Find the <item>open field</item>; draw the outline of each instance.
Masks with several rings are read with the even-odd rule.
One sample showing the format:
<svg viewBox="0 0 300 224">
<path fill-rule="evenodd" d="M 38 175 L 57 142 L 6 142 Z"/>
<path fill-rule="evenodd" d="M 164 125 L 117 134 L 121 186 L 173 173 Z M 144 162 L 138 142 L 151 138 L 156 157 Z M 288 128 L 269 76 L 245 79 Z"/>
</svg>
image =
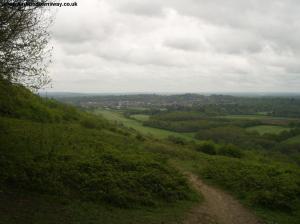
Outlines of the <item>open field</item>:
<svg viewBox="0 0 300 224">
<path fill-rule="evenodd" d="M 255 131 L 259 133 L 260 134 L 267 134 L 265 133 L 274 134 L 278 134 L 284 131 L 288 131 L 291 129 L 289 128 L 280 126 L 268 125 L 258 125 L 260 126 L 256 126 L 245 129 L 248 131 Z"/>
<path fill-rule="evenodd" d="M 101 115 L 105 118 L 109 120 L 119 122 L 123 124 L 123 125 L 127 127 L 132 128 L 144 134 L 152 135 L 153 137 L 161 139 L 166 138 L 170 136 L 174 136 L 183 138 L 187 140 L 195 140 L 194 137 L 194 133 L 179 133 L 160 129 L 151 127 L 143 126 L 141 122 L 138 121 L 133 119 L 129 119 L 125 117 L 119 112 L 108 110 L 99 109 L 95 111 L 96 114 L 100 114 Z"/>
<path fill-rule="evenodd" d="M 142 122 L 149 120 L 150 115 L 149 117 L 149 115 L 139 114 L 134 114 L 136 115 L 131 115 L 130 117 L 139 121 L 143 121 Z"/>
</svg>

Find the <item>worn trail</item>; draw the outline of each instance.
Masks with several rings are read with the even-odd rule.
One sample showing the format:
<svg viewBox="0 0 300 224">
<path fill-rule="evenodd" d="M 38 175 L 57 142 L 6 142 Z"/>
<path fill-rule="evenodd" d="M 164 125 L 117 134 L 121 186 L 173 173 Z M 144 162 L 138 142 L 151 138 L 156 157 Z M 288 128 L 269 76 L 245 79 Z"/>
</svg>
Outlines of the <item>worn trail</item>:
<svg viewBox="0 0 300 224">
<path fill-rule="evenodd" d="M 188 214 L 184 224 L 262 224 L 262 222 L 256 217 L 246 208 L 231 196 L 224 192 L 211 186 L 207 185 L 200 179 L 196 176 L 192 174 L 188 174 L 189 179 L 192 184 L 198 191 L 202 193 L 205 201 L 200 205 L 196 207 Z"/>
</svg>

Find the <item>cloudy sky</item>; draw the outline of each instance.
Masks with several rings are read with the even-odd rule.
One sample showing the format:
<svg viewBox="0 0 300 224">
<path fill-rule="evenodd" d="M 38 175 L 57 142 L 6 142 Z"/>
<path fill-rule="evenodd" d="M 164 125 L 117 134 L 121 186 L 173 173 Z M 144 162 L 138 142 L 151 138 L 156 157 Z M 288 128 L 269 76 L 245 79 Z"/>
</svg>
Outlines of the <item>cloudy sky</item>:
<svg viewBox="0 0 300 224">
<path fill-rule="evenodd" d="M 300 90 L 300 0 L 188 0 L 77 0 L 79 7 L 64 7 L 57 10 L 55 22 L 52 28 L 53 39 L 51 43 L 54 47 L 53 56 L 54 61 L 49 70 L 53 83 L 53 91 L 92 92 L 233 92 L 237 91 L 266 92 L 282 91 L 295 92 Z"/>
</svg>

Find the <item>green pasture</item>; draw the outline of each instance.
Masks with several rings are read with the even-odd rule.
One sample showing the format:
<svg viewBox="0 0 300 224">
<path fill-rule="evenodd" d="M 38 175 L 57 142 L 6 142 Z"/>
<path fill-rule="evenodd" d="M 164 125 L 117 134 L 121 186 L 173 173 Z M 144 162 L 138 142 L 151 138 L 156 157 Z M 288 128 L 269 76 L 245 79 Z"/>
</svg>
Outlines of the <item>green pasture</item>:
<svg viewBox="0 0 300 224">
<path fill-rule="evenodd" d="M 132 128 L 142 133 L 142 134 L 151 135 L 156 138 L 162 139 L 166 138 L 170 136 L 174 136 L 183 138 L 187 140 L 195 140 L 194 137 L 194 133 L 179 133 L 150 127 L 144 126 L 141 122 L 134 119 L 131 119 L 124 117 L 122 113 L 110 110 L 99 109 L 95 111 L 96 114 L 100 114 L 101 115 L 105 118 L 109 120 L 114 121 L 121 123 L 125 126 L 131 128 Z"/>
<path fill-rule="evenodd" d="M 136 120 L 143 122 L 149 120 L 150 115 L 149 117 L 149 115 L 139 114 L 134 114 L 136 115 L 131 115 L 130 117 Z"/>
</svg>

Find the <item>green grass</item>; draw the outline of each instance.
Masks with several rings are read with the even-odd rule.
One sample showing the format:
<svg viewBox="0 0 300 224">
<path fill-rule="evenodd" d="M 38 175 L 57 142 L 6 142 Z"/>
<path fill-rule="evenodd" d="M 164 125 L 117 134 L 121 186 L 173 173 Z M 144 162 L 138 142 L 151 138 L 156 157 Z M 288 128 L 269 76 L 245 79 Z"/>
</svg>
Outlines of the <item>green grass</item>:
<svg viewBox="0 0 300 224">
<path fill-rule="evenodd" d="M 139 121 L 143 122 L 149 120 L 149 117 L 151 116 L 147 115 L 141 114 L 137 114 L 135 115 L 131 115 L 130 117 Z"/>
<path fill-rule="evenodd" d="M 253 131 L 257 132 L 262 135 L 263 134 L 279 134 L 284 131 L 288 131 L 291 129 L 289 128 L 280 126 L 268 125 L 260 125 L 256 126 L 250 127 L 245 130 L 249 131 Z"/>
<path fill-rule="evenodd" d="M 53 100 L 42 99 L 20 86 L 0 82 L 0 207 L 0 223 L 34 223 L 38 224 L 63 223 L 113 223 L 136 223 L 177 223 L 183 218 L 183 214 L 198 200 L 197 194 L 189 185 L 185 177 L 175 168 L 171 166 L 165 157 L 147 149 L 147 145 L 153 145 L 158 139 L 140 137 L 137 132 L 108 121 L 100 116 L 96 116 L 79 110 L 71 106 L 66 106 Z"/>
<path fill-rule="evenodd" d="M 285 143 L 290 144 L 300 144 L 300 135 L 293 137 L 285 141 Z"/>
<path fill-rule="evenodd" d="M 161 201 L 174 202 L 183 199 L 188 199 L 190 191 L 183 177 L 173 168 L 168 165 L 166 160 L 144 149 L 146 141 L 139 141 L 134 135 L 101 129 L 88 129 L 76 124 L 47 124 L 8 118 L 0 118 L 0 122 L 3 126 L 0 138 L 1 147 L 0 168 L 0 187 L 9 185 L 18 188 L 32 190 L 43 193 L 59 194 L 68 197 L 75 195 L 81 199 L 100 201 L 122 207 L 151 206 L 155 205 Z"/>
<path fill-rule="evenodd" d="M 105 118 L 109 120 L 118 122 L 123 124 L 124 126 L 135 129 L 135 130 L 140 132 L 143 134 L 150 135 L 156 138 L 163 139 L 164 139 L 170 136 L 174 136 L 183 138 L 187 140 L 195 140 L 194 137 L 194 133 L 179 133 L 150 127 L 144 126 L 143 127 L 142 123 L 136 120 L 124 117 L 122 113 L 110 110 L 107 110 L 99 109 L 95 111 L 96 114 L 100 114 L 101 115 Z"/>
<path fill-rule="evenodd" d="M 259 217 L 264 220 L 266 224 L 296 224 L 300 223 L 300 208 L 299 197 L 296 195 L 299 189 L 298 180 L 299 182 L 299 169 L 284 163 L 278 163 L 266 158 L 264 162 L 247 159 L 239 159 L 227 158 L 223 156 L 212 156 L 200 153 L 185 152 L 186 157 L 174 158 L 173 162 L 175 166 L 179 167 L 184 171 L 192 172 L 200 176 L 208 184 L 219 187 L 230 194 L 255 213 Z M 287 211 L 286 208 L 279 208 L 282 206 L 293 207 L 293 211 Z"/>
<path fill-rule="evenodd" d="M 172 206 L 159 206 L 155 208 L 151 208 L 123 209 L 110 206 L 75 200 L 70 200 L 54 197 L 20 193 L 12 195 L 5 195 L 0 193 L 0 223 L 19 224 L 55 224 L 59 223 L 70 224 L 82 224 L 86 223 L 91 224 L 138 224 L 142 223 L 151 224 L 177 224 L 182 223 L 185 214 L 191 207 L 195 205 L 195 202 L 182 202 Z"/>
<path fill-rule="evenodd" d="M 150 141 L 139 142 L 133 134 L 117 133 L 113 130 L 85 128 L 77 124 L 56 124 L 42 123 L 16 119 L 0 117 L 0 153 L 0 223 L 34 223 L 38 224 L 63 223 L 99 223 L 126 224 L 151 223 L 155 224 L 166 223 L 180 223 L 184 213 L 197 201 L 197 196 L 193 193 L 185 199 L 176 200 L 175 198 L 181 198 L 180 192 L 187 190 L 184 179 L 177 170 L 168 165 L 166 160 L 161 156 L 146 149 L 144 144 L 153 145 Z M 25 192 L 21 195 L 13 193 L 20 190 Z M 62 199 L 57 201 L 56 197 Z"/>
</svg>

